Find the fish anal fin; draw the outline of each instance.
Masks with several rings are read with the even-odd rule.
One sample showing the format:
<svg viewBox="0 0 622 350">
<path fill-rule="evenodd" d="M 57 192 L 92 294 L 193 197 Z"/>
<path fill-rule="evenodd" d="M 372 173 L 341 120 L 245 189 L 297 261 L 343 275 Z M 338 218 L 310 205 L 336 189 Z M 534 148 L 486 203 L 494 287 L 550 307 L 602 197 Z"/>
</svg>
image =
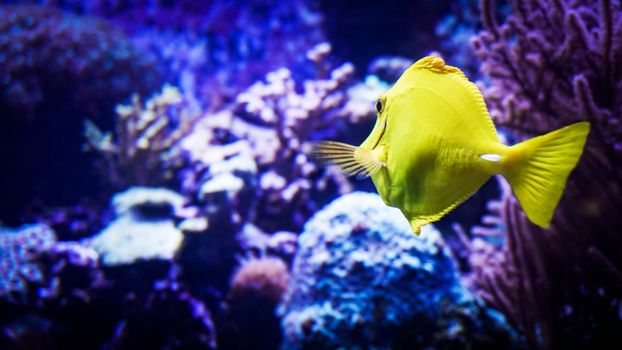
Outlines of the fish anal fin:
<svg viewBox="0 0 622 350">
<path fill-rule="evenodd" d="M 421 231 L 421 227 L 429 223 L 428 221 L 419 219 L 418 218 L 414 218 L 409 221 L 409 222 L 413 231 L 414 234 L 415 232 L 415 235 L 419 236 Z"/>
<path fill-rule="evenodd" d="M 411 227 L 414 234 L 418 236 L 419 236 L 421 232 L 421 228 L 426 225 L 437 221 L 441 219 L 444 214 L 442 215 L 420 216 L 412 216 L 404 215 L 409 219 L 409 223 Z"/>
</svg>

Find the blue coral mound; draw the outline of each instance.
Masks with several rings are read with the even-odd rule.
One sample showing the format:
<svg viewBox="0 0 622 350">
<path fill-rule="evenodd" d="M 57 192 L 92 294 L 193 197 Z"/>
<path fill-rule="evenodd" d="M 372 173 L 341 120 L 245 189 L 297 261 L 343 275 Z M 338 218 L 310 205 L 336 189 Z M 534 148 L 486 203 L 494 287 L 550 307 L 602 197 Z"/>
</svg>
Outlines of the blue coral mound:
<svg viewBox="0 0 622 350">
<path fill-rule="evenodd" d="M 367 348 L 388 349 L 442 348 L 495 345 L 496 348 L 514 348 L 520 343 L 500 314 L 481 306 L 459 282 L 459 276 L 453 260 L 439 233 L 430 225 L 425 227 L 420 237 L 414 236 L 407 222 L 398 210 L 386 206 L 377 194 L 355 192 L 334 201 L 310 220 L 299 238 L 299 249 L 295 257 L 289 291 L 283 304 L 284 349 L 326 349 L 330 348 L 359 349 Z"/>
</svg>

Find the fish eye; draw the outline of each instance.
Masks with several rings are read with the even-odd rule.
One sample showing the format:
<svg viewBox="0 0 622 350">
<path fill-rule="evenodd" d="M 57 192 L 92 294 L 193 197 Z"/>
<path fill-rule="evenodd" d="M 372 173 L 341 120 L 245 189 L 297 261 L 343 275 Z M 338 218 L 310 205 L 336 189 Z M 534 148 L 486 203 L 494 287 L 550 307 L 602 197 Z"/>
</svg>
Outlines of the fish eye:
<svg viewBox="0 0 622 350">
<path fill-rule="evenodd" d="M 379 98 L 376 102 L 375 108 L 377 113 L 380 114 L 382 113 L 384 105 L 382 98 Z"/>
</svg>

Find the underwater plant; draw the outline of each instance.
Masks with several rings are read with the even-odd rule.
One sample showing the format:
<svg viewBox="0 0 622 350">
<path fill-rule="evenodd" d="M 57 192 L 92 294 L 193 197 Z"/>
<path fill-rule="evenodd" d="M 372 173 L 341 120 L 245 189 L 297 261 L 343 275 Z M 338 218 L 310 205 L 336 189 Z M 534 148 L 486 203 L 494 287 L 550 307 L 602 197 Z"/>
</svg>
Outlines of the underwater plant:
<svg viewBox="0 0 622 350">
<path fill-rule="evenodd" d="M 525 334 L 530 347 L 554 348 L 573 347 L 601 347 L 621 340 L 619 330 L 622 323 L 619 313 L 622 290 L 622 202 L 622 147 L 622 40 L 622 16 L 620 0 L 589 1 L 542 0 L 529 2 L 511 1 L 512 11 L 500 25 L 495 15 L 494 1 L 484 0 L 481 5 L 485 30 L 473 39 L 472 45 L 482 64 L 481 68 L 488 81 L 484 94 L 494 120 L 511 131 L 519 140 L 580 120 L 590 121 L 593 130 L 588 140 L 584 156 L 569 179 L 566 191 L 549 229 L 543 230 L 530 224 L 518 209 L 514 197 L 504 198 L 500 209 L 506 243 L 502 250 L 495 252 L 497 262 L 476 277 L 476 283 L 485 299 L 500 310 Z"/>
</svg>

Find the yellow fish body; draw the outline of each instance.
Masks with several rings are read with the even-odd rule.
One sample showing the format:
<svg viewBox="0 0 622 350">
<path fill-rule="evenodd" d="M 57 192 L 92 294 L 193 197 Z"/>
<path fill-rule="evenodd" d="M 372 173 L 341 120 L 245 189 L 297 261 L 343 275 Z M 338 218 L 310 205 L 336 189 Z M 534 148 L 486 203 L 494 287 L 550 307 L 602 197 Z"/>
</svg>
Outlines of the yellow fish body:
<svg viewBox="0 0 622 350">
<path fill-rule="evenodd" d="M 580 122 L 512 146 L 506 146 L 500 142 L 480 91 L 458 68 L 446 65 L 440 57 L 428 56 L 418 61 L 405 71 L 393 87 L 380 97 L 376 103 L 377 119 L 372 132 L 359 147 L 337 142 L 325 141 L 316 145 L 312 154 L 317 158 L 339 166 L 345 174 L 370 176 L 381 197 L 387 205 L 399 208 L 409 221 L 414 232 L 419 235 L 421 226 L 438 220 L 472 195 L 493 175 L 502 174 L 509 182 L 528 218 L 539 227 L 548 227 L 570 172 L 576 165 L 584 147 L 589 130 L 589 122 Z"/>
</svg>

